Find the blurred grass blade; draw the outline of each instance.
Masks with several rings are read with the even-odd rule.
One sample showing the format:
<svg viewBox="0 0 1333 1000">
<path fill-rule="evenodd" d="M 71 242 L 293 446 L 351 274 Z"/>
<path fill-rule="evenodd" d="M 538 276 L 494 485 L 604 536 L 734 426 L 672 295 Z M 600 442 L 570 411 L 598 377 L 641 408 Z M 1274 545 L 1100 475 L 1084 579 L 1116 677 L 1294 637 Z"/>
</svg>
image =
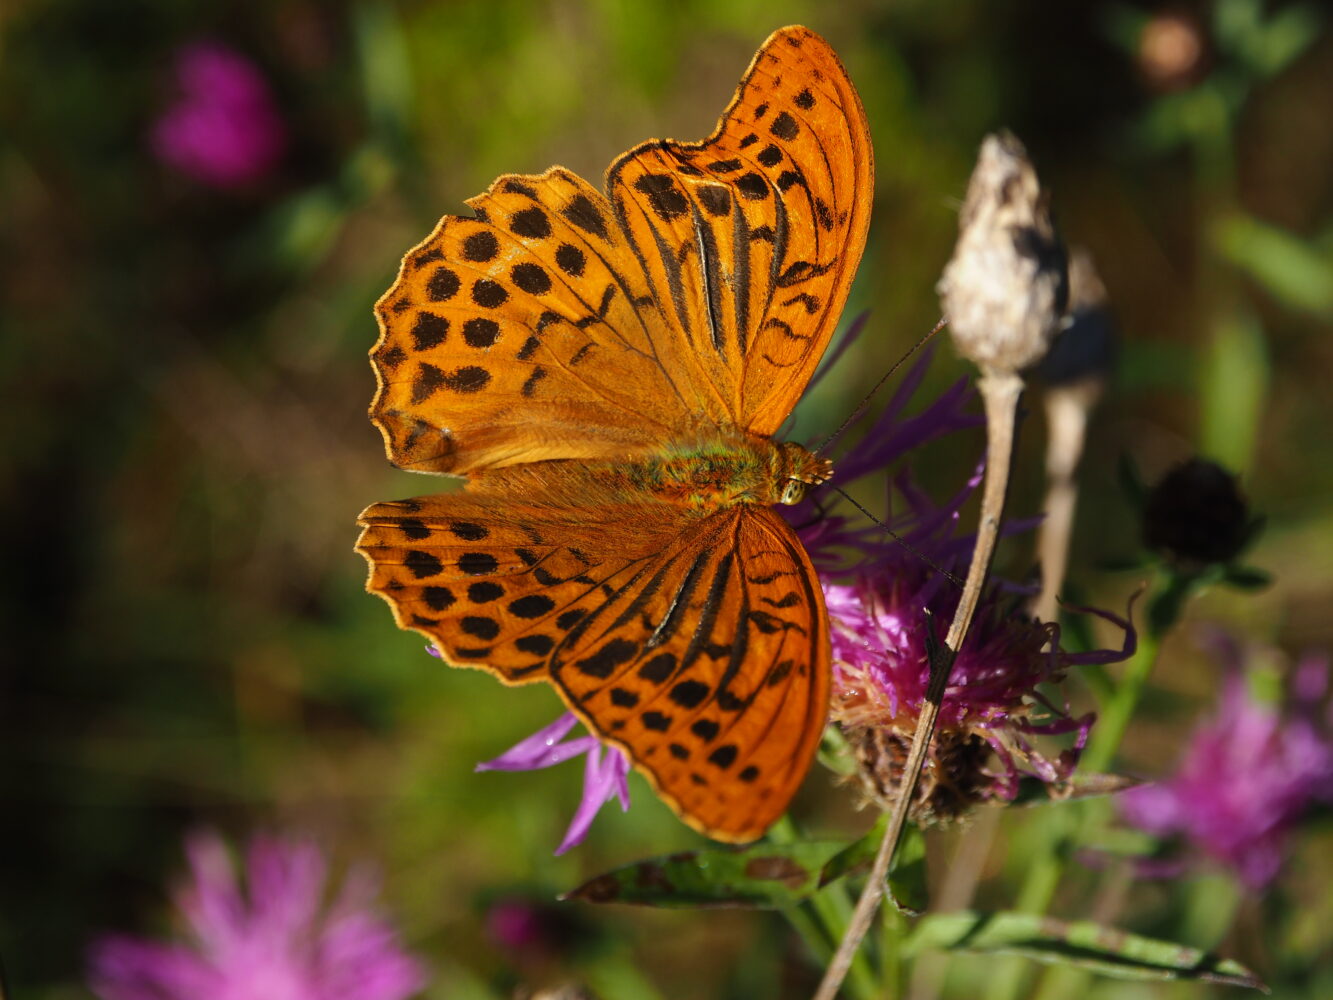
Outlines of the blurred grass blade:
<svg viewBox="0 0 1333 1000">
<path fill-rule="evenodd" d="M 1238 306 L 1217 320 L 1202 368 L 1200 415 L 1200 452 L 1235 473 L 1244 473 L 1251 468 L 1270 380 L 1268 350 L 1264 331 L 1256 318 Z"/>
<path fill-rule="evenodd" d="M 1221 256 L 1255 280 L 1284 305 L 1326 318 L 1333 317 L 1333 256 L 1319 250 L 1287 231 L 1242 214 L 1236 214 L 1219 221 L 1212 229 L 1212 240 Z"/>
<path fill-rule="evenodd" d="M 390 149 L 399 149 L 404 145 L 412 117 L 413 91 L 408 47 L 395 5 L 382 3 L 361 3 L 354 11 L 353 30 L 359 57 L 362 87 L 367 117 L 374 135 Z"/>
<path fill-rule="evenodd" d="M 1007 912 L 987 913 L 966 911 L 931 915 L 923 918 L 905 944 L 905 951 L 911 955 L 930 948 L 1023 956 L 1049 964 L 1077 966 L 1116 978 L 1142 980 L 1190 980 L 1267 990 L 1263 982 L 1242 964 L 1173 942 L 1139 936 L 1088 921 L 1067 922 L 1034 914 Z"/>
<path fill-rule="evenodd" d="M 698 907 L 702 906 L 776 908 L 789 906 L 804 900 L 820 888 L 820 875 L 826 864 L 849 846 L 843 842 L 808 841 L 777 844 L 764 842 L 742 849 L 715 847 L 646 859 L 595 877 L 567 893 L 563 898 L 598 903 L 625 903 L 662 907 Z"/>
</svg>

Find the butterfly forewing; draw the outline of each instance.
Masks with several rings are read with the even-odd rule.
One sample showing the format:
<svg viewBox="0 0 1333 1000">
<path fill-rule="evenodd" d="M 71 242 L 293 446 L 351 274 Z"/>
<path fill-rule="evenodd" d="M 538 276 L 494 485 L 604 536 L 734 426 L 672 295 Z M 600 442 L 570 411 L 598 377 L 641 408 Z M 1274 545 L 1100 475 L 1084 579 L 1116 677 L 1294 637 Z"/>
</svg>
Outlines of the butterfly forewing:
<svg viewBox="0 0 1333 1000">
<path fill-rule="evenodd" d="M 740 842 L 756 839 L 783 812 L 807 770 L 821 733 L 827 708 L 829 655 L 822 598 L 812 567 L 791 528 L 766 507 L 746 506 L 710 516 L 681 533 L 622 584 L 595 601 L 554 652 L 549 671 L 571 708 L 600 736 L 624 748 L 634 763 L 690 824 L 716 839 Z"/>
<path fill-rule="evenodd" d="M 505 176 L 469 203 L 478 217 L 445 216 L 430 237 L 405 257 L 397 281 L 376 306 L 382 333 L 371 355 L 380 385 L 370 413 L 384 435 L 390 459 L 400 467 L 427 472 L 460 473 L 546 459 L 587 459 L 620 455 L 658 443 L 679 425 L 682 413 L 723 413 L 718 397 L 663 362 L 663 344 L 669 333 L 604 196 L 573 174 L 556 167 L 541 176 Z"/>
<path fill-rule="evenodd" d="M 772 435 L 794 406 L 824 350 L 840 314 L 864 246 L 872 196 L 872 152 L 861 104 L 834 52 L 821 38 L 803 28 L 787 28 L 774 34 L 759 51 L 713 136 L 700 144 L 653 140 L 617 159 L 607 175 L 611 200 L 667 318 L 677 326 L 682 357 L 670 359 L 684 370 L 703 364 L 707 377 L 724 392 L 732 421 L 757 433 Z"/>
</svg>

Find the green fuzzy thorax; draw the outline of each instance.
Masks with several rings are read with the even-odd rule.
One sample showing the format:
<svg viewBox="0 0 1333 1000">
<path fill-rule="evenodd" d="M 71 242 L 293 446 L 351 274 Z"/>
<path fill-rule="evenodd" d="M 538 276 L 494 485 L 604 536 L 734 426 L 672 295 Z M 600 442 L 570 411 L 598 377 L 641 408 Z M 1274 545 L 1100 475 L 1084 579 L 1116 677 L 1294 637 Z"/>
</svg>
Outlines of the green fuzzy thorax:
<svg viewBox="0 0 1333 1000">
<path fill-rule="evenodd" d="M 770 457 L 748 442 L 739 443 L 706 442 L 670 446 L 660 454 L 651 456 L 630 466 L 627 471 L 634 486 L 667 500 L 707 512 L 736 503 L 772 503 L 775 499 L 773 484 L 773 464 Z"/>
</svg>

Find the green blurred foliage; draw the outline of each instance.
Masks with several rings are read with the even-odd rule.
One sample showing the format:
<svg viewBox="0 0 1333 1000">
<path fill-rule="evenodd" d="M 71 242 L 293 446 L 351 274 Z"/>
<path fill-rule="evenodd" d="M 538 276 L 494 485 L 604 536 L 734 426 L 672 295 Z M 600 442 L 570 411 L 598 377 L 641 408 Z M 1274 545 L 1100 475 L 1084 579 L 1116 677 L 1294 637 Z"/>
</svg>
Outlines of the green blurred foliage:
<svg viewBox="0 0 1333 1000">
<path fill-rule="evenodd" d="M 1307 5 L 1228 0 L 1207 4 L 757 0 L 437 0 L 232 3 L 174 0 L 26 0 L 0 10 L 0 377 L 4 395 L 5 667 L 0 679 L 0 800 L 5 806 L 0 894 L 0 947 L 16 997 L 81 997 L 82 949 L 99 930 L 160 930 L 182 831 L 195 825 L 310 830 L 341 859 L 376 858 L 408 939 L 437 969 L 430 997 L 505 997 L 518 987 L 580 980 L 608 998 L 806 996 L 818 974 L 781 919 L 763 914 L 564 909 L 568 947 L 539 955 L 505 955 L 483 933 L 485 908 L 502 895 L 543 901 L 616 864 L 701 844 L 635 777 L 633 810 L 600 817 L 586 845 L 557 860 L 551 853 L 579 796 L 580 770 L 476 775 L 471 771 L 560 711 L 552 691 L 502 688 L 481 673 L 445 670 L 361 588 L 364 570 L 352 547 L 355 514 L 370 501 L 431 491 L 433 484 L 391 469 L 364 413 L 373 385 L 364 357 L 376 334 L 370 310 L 406 249 L 502 171 L 538 171 L 557 161 L 594 178 L 618 152 L 652 135 L 705 136 L 759 41 L 781 24 L 802 21 L 832 40 L 864 96 L 877 152 L 876 216 L 850 310 L 872 309 L 869 330 L 801 408 L 798 436 L 827 431 L 938 317 L 933 285 L 953 243 L 956 209 L 981 135 L 1004 124 L 1024 138 L 1052 192 L 1066 237 L 1095 253 L 1123 336 L 1120 365 L 1092 428 L 1070 576 L 1083 592 L 1114 606 L 1134 583 L 1096 568 L 1139 547 L 1138 526 L 1115 482 L 1117 457 L 1130 453 L 1150 477 L 1199 450 L 1232 465 L 1270 528 L 1247 558 L 1276 577 L 1259 599 L 1218 591 L 1192 605 L 1192 618 L 1224 621 L 1293 650 L 1333 644 L 1333 471 L 1328 406 L 1333 250 L 1333 41 Z M 171 58 L 180 44 L 202 37 L 220 39 L 255 60 L 272 85 L 291 140 L 280 166 L 260 181 L 228 192 L 202 186 L 154 159 L 146 135 L 172 95 Z M 1139 932 L 1227 950 L 1289 997 L 1330 995 L 1328 856 L 1310 847 L 1267 900 L 1243 900 L 1238 923 L 1205 928 L 1189 884 L 1128 887 L 1115 920 Z M 1183 630 L 1169 642 L 1123 766 L 1158 772 L 1216 680 Z M 1142 30 L 1169 9 L 1195 18 L 1202 50 L 1169 81 L 1148 72 Z M 821 835 L 856 836 L 867 826 L 821 770 L 797 801 L 797 820 Z M 938 496 L 957 489 L 981 453 L 980 435 L 963 436 L 912 461 Z M 1016 467 L 1015 510 L 1036 511 L 1043 491 L 1040 408 L 1034 405 Z M 1018 870 L 996 850 L 980 892 L 999 909 L 1014 896 Z M 976 996 L 988 960 L 956 958 L 943 996 Z M 1201 990 L 1101 984 L 1096 997 L 1203 996 Z M 1044 819 L 1042 809 L 1004 818 L 997 841 L 1022 843 Z M 921 398 L 967 373 L 941 350 Z M 1077 875 L 1055 901 L 1059 916 L 1085 916 Z M 1026 540 L 1009 540 L 1006 569 L 1022 577 L 1033 560 Z M 957 833 L 932 838 L 932 857 L 948 858 Z"/>
</svg>

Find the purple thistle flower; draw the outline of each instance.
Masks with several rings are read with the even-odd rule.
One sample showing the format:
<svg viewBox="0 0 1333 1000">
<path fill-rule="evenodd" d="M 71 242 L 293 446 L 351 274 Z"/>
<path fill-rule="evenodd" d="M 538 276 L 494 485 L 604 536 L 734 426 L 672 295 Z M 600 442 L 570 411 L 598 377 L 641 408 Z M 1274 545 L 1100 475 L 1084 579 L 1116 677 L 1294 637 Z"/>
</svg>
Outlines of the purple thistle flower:
<svg viewBox="0 0 1333 1000">
<path fill-rule="evenodd" d="M 612 746 L 604 746 L 596 736 L 586 735 L 561 742 L 578 723 L 576 716 L 567 712 L 551 724 L 523 740 L 495 759 L 476 765 L 476 771 L 496 770 L 515 771 L 540 769 L 558 764 L 581 755 L 585 756 L 584 790 L 581 802 L 555 854 L 561 855 L 584 840 L 599 809 L 613 798 L 618 798 L 623 812 L 629 809 L 629 794 L 627 778 L 629 763 L 622 751 Z"/>
<path fill-rule="evenodd" d="M 102 1000 L 321 1000 L 403 1000 L 421 990 L 427 981 L 423 967 L 400 948 L 395 931 L 372 907 L 378 886 L 365 870 L 353 870 L 335 897 L 328 901 L 327 865 L 315 844 L 255 836 L 248 848 L 244 890 L 240 886 L 226 847 L 215 834 L 207 833 L 191 836 L 185 847 L 194 881 L 175 894 L 175 904 L 188 925 L 189 941 L 166 944 L 119 935 L 104 936 L 90 950 L 91 989 Z"/>
<path fill-rule="evenodd" d="M 273 167 L 285 147 L 286 133 L 265 79 L 250 60 L 220 43 L 208 41 L 185 45 L 176 54 L 176 82 L 181 95 L 156 121 L 151 132 L 151 146 L 159 160 L 203 183 L 222 188 L 239 186 L 257 180 Z"/>
<path fill-rule="evenodd" d="M 1333 738 L 1328 721 L 1316 713 L 1329 684 L 1329 662 L 1326 656 L 1305 656 L 1292 672 L 1287 708 L 1255 698 L 1242 663 L 1246 656 L 1234 640 L 1220 637 L 1213 640 L 1227 673 L 1216 714 L 1196 728 L 1174 774 L 1161 782 L 1132 789 L 1118 798 L 1121 814 L 1129 823 L 1155 835 L 1175 835 L 1233 870 L 1245 885 L 1257 891 L 1272 881 L 1280 870 L 1286 836 L 1313 804 L 1333 802 Z"/>
<path fill-rule="evenodd" d="M 980 481 L 980 469 L 954 497 L 938 507 L 902 472 L 891 485 L 904 506 L 888 518 L 896 540 L 875 525 L 833 514 L 795 523 L 820 572 L 830 621 L 834 669 L 831 714 L 850 740 L 869 794 L 887 802 L 893 800 L 928 685 L 930 644 L 941 644 L 959 598 L 959 587 L 939 569 L 962 576 L 973 539 L 955 535 L 960 509 Z M 1058 630 L 1014 611 L 1020 596 L 1012 586 L 994 582 L 985 592 L 970 633 L 955 661 L 914 813 L 918 819 L 954 817 L 984 798 L 1014 799 L 1023 774 L 1055 785 L 1070 777 L 1094 717 L 1072 718 L 1037 691 L 1039 684 L 1061 680 L 1066 667 L 1079 663 L 1110 662 L 1128 655 L 1135 637 L 1128 623 L 1102 612 L 1094 612 L 1126 629 L 1126 650 L 1073 655 L 1058 652 Z M 887 465 L 927 440 L 975 424 L 979 419 L 961 410 L 971 396 L 963 382 L 954 385 L 922 413 L 906 419 L 901 414 L 929 359 L 917 364 L 863 441 L 836 463 L 835 480 L 847 482 Z M 1076 732 L 1075 746 L 1052 759 L 1037 751 L 1031 735 Z M 1029 529 L 1033 521 L 1007 524 L 1006 533 Z M 851 583 L 835 582 L 834 574 L 854 573 Z"/>
</svg>

